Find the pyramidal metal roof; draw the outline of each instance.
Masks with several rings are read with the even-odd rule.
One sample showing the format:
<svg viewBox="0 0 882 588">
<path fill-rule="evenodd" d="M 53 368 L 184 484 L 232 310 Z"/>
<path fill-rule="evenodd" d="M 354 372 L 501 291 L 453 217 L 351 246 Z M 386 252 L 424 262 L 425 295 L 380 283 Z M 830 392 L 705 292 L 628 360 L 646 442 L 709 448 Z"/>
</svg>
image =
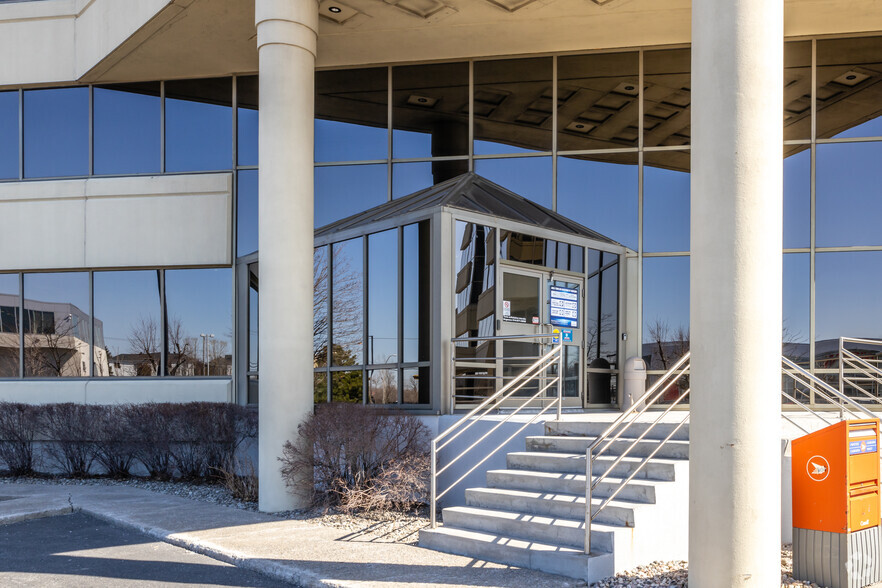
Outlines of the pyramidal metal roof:
<svg viewBox="0 0 882 588">
<path fill-rule="evenodd" d="M 473 172 L 469 172 L 443 182 L 316 229 L 315 237 L 324 236 L 340 231 L 347 230 L 418 211 L 427 211 L 440 208 L 451 208 L 484 214 L 617 245 L 618 243 L 568 218 L 510 191 Z"/>
</svg>

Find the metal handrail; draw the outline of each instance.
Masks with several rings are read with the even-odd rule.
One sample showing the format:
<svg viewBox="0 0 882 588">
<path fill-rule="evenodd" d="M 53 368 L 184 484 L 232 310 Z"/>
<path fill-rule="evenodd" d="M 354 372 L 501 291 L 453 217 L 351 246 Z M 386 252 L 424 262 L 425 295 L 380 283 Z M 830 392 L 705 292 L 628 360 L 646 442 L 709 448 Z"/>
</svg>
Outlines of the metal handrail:
<svg viewBox="0 0 882 588">
<path fill-rule="evenodd" d="M 643 433 L 629 443 L 628 447 L 617 457 L 606 471 L 595 478 L 593 474 L 594 461 L 625 433 L 633 423 L 660 399 L 662 395 L 688 371 L 690 353 L 687 352 L 654 384 L 637 399 L 632 406 L 621 415 L 590 444 L 586 450 L 585 480 L 586 488 L 585 496 L 584 553 L 591 554 L 591 526 L 592 522 L 661 449 L 676 434 L 689 418 L 688 412 L 666 438 L 660 442 L 650 455 L 642 460 L 627 479 L 621 482 L 611 495 L 607 498 L 592 513 L 592 498 L 594 489 L 610 475 L 615 467 L 632 451 L 667 414 L 689 394 L 689 388 L 682 392 L 647 428 Z M 595 453 L 594 449 L 604 442 L 606 443 Z"/>
<path fill-rule="evenodd" d="M 795 363 L 787 357 L 782 357 L 782 362 L 791 370 L 802 377 L 802 382 L 795 375 L 784 370 L 784 374 L 789 376 L 800 383 L 812 388 L 816 393 L 820 393 L 825 399 L 835 404 L 830 397 L 838 398 L 840 407 L 840 417 L 842 417 L 842 411 L 847 410 L 853 415 L 857 416 L 852 408 L 856 409 L 860 412 L 865 414 L 869 418 L 877 418 L 875 414 L 859 403 L 839 391 Z M 814 386 L 819 386 L 823 392 L 819 390 Z M 815 413 L 817 412 L 809 408 L 810 412 Z M 846 404 L 850 407 L 845 409 Z M 807 385 L 806 381 L 812 383 Z"/>
<path fill-rule="evenodd" d="M 551 350 L 538 359 L 447 429 L 432 440 L 431 448 L 430 521 L 432 529 L 437 527 L 437 501 L 460 483 L 513 439 L 553 407 L 557 409 L 557 418 L 560 419 L 563 399 L 564 355 L 563 337 L 558 334 L 541 334 L 537 335 L 494 336 L 490 337 L 463 337 L 451 339 L 452 343 L 468 341 L 502 341 L 512 339 L 544 339 L 560 337 Z M 498 446 L 484 453 L 483 458 L 440 493 L 438 487 L 438 477 L 532 402 L 538 399 L 545 400 L 543 396 L 555 384 L 558 392 L 551 403 L 543 407 Z M 439 470 L 438 465 L 438 453 L 493 410 L 497 403 L 507 400 L 533 380 L 540 382 L 538 391 L 528 398 L 523 399 L 517 407 L 478 439 L 468 445 Z M 456 378 L 456 358 L 454 354 L 451 378 L 454 393 Z M 557 377 L 546 376 L 548 368 L 557 364 Z"/>
<path fill-rule="evenodd" d="M 845 369 L 846 363 L 854 371 L 863 374 L 865 378 L 878 384 L 882 384 L 882 369 L 872 364 L 845 348 L 845 343 L 856 343 L 878 347 L 882 347 L 882 340 L 848 337 L 839 337 L 839 392 L 844 395 L 845 384 L 847 383 L 868 398 L 878 403 L 880 399 L 867 391 L 854 380 L 845 376 Z"/>
</svg>

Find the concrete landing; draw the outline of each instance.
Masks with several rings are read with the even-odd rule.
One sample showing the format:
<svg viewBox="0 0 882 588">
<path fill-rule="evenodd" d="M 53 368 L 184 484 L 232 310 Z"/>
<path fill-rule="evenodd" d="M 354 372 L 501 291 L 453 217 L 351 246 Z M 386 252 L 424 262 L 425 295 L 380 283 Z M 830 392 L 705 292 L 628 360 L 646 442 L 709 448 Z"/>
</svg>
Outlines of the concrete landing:
<svg viewBox="0 0 882 588">
<path fill-rule="evenodd" d="M 468 557 L 446 554 L 410 545 L 365 539 L 345 530 L 314 525 L 306 521 L 281 520 L 273 516 L 200 502 L 129 487 L 31 485 L 0 483 L 0 525 L 79 510 L 113 523 L 138 530 L 160 540 L 300 586 L 316 587 L 463 586 L 554 588 L 585 585 L 579 581 L 541 572 L 491 563 Z"/>
</svg>

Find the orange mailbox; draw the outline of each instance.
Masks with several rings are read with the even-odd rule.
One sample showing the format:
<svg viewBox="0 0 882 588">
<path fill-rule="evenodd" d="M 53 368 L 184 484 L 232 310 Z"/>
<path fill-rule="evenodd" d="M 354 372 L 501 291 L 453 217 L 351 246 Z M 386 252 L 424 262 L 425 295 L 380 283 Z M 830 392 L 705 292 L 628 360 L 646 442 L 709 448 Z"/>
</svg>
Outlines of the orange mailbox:
<svg viewBox="0 0 882 588">
<path fill-rule="evenodd" d="M 880 419 L 862 419 L 840 422 L 792 441 L 793 568 L 796 579 L 812 581 L 833 588 L 854 588 L 868 585 L 882 580 L 880 509 Z"/>
<path fill-rule="evenodd" d="M 793 527 L 839 533 L 848 533 L 880 525 L 880 492 L 879 419 L 864 419 L 841 422 L 794 440 L 792 447 Z"/>
</svg>

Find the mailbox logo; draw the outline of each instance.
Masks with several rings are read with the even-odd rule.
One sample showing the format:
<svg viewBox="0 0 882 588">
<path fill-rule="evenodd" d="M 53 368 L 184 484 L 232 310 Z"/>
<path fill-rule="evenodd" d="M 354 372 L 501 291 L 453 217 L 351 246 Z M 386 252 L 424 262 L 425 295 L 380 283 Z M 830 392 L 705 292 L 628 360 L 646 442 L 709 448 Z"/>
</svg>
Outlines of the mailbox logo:
<svg viewBox="0 0 882 588">
<path fill-rule="evenodd" d="M 828 461 L 824 457 L 817 455 L 813 456 L 807 461 L 806 468 L 807 473 L 810 479 L 817 482 L 823 481 L 828 477 L 830 468 Z"/>
</svg>

